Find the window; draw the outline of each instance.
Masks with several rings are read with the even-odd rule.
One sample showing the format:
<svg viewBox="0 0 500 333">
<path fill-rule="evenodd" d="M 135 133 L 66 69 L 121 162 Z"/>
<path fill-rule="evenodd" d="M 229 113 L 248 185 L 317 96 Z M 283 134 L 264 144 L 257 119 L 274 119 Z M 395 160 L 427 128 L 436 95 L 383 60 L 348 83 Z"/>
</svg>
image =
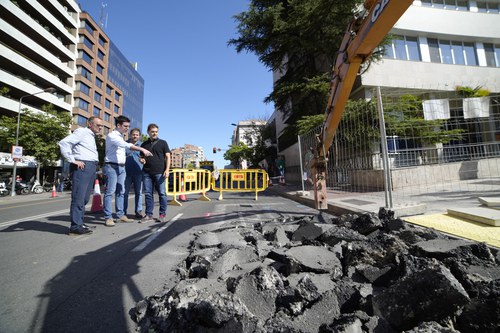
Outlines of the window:
<svg viewBox="0 0 500 333">
<path fill-rule="evenodd" d="M 430 39 L 429 37 L 428 42 L 429 49 L 431 62 L 441 63 L 441 59 L 439 49 L 439 45 L 437 40 L 435 39 Z"/>
<path fill-rule="evenodd" d="M 99 49 L 97 54 L 99 59 L 104 61 L 104 55 L 105 57 L 104 53 L 100 50 Z"/>
<path fill-rule="evenodd" d="M 87 20 L 83 20 L 82 23 L 82 27 L 84 27 L 92 36 L 94 32 L 94 30 L 92 26 L 91 26 Z"/>
<path fill-rule="evenodd" d="M 103 66 L 98 63 L 97 62 L 96 69 L 98 72 L 98 73 L 103 74 L 104 69 Z"/>
<path fill-rule="evenodd" d="M 108 113 L 104 113 L 104 121 L 109 122 L 110 120 L 110 114 Z"/>
<path fill-rule="evenodd" d="M 479 12 L 490 13 L 499 13 L 500 11 L 500 5 L 498 2 L 478 1 L 477 0 L 477 4 L 478 10 Z"/>
<path fill-rule="evenodd" d="M 469 9 L 467 0 L 422 0 L 421 2 L 423 6 L 452 10 L 459 10 L 466 11 Z"/>
<path fill-rule="evenodd" d="M 115 99 L 116 101 L 120 101 L 121 95 L 117 92 L 115 92 Z"/>
<path fill-rule="evenodd" d="M 105 107 L 109 109 L 111 108 L 111 101 L 107 99 L 105 99 Z"/>
<path fill-rule="evenodd" d="M 486 58 L 487 66 L 495 67 L 500 67 L 500 45 L 497 45 L 485 43 L 484 45 Z"/>
<path fill-rule="evenodd" d="M 452 64 L 473 66 L 477 66 L 478 62 L 476 48 L 473 43 L 454 41 L 445 41 L 428 38 L 428 42 L 431 60 L 433 62 L 448 64 Z"/>
<path fill-rule="evenodd" d="M 112 88 L 108 85 L 106 85 L 106 93 L 109 95 L 111 95 L 112 91 Z"/>
<path fill-rule="evenodd" d="M 98 41 L 100 45 L 104 47 L 106 42 L 105 43 L 105 39 L 100 35 Z"/>
<path fill-rule="evenodd" d="M 99 117 L 100 117 L 101 111 L 101 109 L 97 108 L 99 107 L 94 106 L 93 111 L 93 115 Z"/>
<path fill-rule="evenodd" d="M 82 92 L 87 95 L 91 94 L 90 93 L 90 87 L 85 84 L 81 82 L 78 82 L 77 85 L 77 90 L 81 91 Z"/>
<path fill-rule="evenodd" d="M 94 45 L 93 44 L 85 35 L 80 35 L 79 42 L 82 43 L 90 49 L 92 50 Z"/>
<path fill-rule="evenodd" d="M 100 103 L 102 98 L 102 95 L 96 91 L 95 93 L 94 91 L 94 100 Z"/>
<path fill-rule="evenodd" d="M 83 110 L 88 112 L 88 108 L 89 104 L 88 102 L 80 98 L 77 98 L 76 101 L 76 105 L 78 105 L 78 109 L 79 108 Z"/>
<path fill-rule="evenodd" d="M 470 66 L 477 66 L 478 64 L 476 49 L 474 43 L 468 42 L 464 42 L 463 45 L 463 51 L 465 55 L 466 64 Z"/>
<path fill-rule="evenodd" d="M 114 107 L 114 111 L 115 113 L 119 113 L 120 110 L 118 105 L 115 105 Z"/>
<path fill-rule="evenodd" d="M 97 77 L 96 76 L 95 82 L 96 86 L 100 88 L 102 88 L 103 81 Z"/>
<path fill-rule="evenodd" d="M 78 66 L 77 69 L 77 73 L 81 75 L 87 79 L 91 81 L 92 79 L 91 73 L 84 67 L 82 66 Z"/>
<path fill-rule="evenodd" d="M 82 50 L 80 50 L 79 53 L 79 58 L 83 59 L 86 62 L 91 65 L 92 65 L 92 57 L 86 52 Z"/>
<path fill-rule="evenodd" d="M 81 126 L 86 126 L 87 124 L 88 118 L 84 117 L 85 116 L 78 115 L 76 121 L 77 124 Z"/>
<path fill-rule="evenodd" d="M 385 51 L 385 57 L 392 59 L 407 60 L 420 61 L 421 59 L 420 49 L 417 37 L 397 36 L 396 35 L 392 41 L 391 45 L 387 45 Z"/>
</svg>

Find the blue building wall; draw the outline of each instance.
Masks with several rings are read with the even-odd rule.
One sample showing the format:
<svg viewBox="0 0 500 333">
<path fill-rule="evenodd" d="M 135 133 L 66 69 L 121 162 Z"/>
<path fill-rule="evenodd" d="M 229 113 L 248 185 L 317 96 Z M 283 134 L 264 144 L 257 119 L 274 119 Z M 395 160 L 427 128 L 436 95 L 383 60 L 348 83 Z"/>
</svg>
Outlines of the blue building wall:
<svg viewBox="0 0 500 333">
<path fill-rule="evenodd" d="M 111 82 L 119 87 L 123 92 L 123 107 L 122 114 L 131 119 L 131 128 L 138 127 L 142 133 L 144 89 L 144 80 L 120 51 L 116 45 L 110 42 L 108 78 Z"/>
</svg>

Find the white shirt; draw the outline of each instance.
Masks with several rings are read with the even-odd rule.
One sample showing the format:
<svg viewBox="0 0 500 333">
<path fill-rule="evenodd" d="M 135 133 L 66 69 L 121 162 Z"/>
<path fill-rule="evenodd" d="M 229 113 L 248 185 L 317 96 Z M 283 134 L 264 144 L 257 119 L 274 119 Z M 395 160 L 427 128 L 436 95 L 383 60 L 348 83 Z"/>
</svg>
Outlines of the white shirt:
<svg viewBox="0 0 500 333">
<path fill-rule="evenodd" d="M 82 127 L 77 129 L 72 133 L 60 141 L 59 144 L 61 153 L 68 162 L 73 163 L 76 161 L 98 161 L 98 155 L 95 138 L 95 134 L 87 127 L 83 128 Z"/>
<path fill-rule="evenodd" d="M 115 129 L 106 136 L 105 144 L 106 152 L 104 162 L 110 163 L 125 164 L 126 160 L 126 149 L 134 145 L 131 143 L 127 143 L 123 138 L 123 134 Z"/>
</svg>

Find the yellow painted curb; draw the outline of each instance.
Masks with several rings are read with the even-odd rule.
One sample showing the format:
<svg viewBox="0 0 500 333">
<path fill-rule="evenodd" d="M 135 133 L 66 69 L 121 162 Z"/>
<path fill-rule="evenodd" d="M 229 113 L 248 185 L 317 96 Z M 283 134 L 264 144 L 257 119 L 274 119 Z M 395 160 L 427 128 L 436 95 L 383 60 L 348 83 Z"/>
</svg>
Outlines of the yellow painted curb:
<svg viewBox="0 0 500 333">
<path fill-rule="evenodd" d="M 407 217 L 404 218 L 405 221 L 422 226 L 435 229 L 449 234 L 476 241 L 483 242 L 496 247 L 500 247 L 500 228 L 455 217 L 445 214 L 434 214 L 432 215 L 426 215 Z"/>
</svg>

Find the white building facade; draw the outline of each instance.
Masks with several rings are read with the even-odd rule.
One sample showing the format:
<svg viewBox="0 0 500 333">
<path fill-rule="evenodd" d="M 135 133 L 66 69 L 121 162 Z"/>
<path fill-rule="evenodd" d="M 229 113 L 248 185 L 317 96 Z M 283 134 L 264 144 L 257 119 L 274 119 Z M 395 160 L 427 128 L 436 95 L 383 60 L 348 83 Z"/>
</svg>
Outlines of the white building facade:
<svg viewBox="0 0 500 333">
<path fill-rule="evenodd" d="M 387 87 L 417 89 L 454 90 L 456 86 L 482 87 L 493 93 L 500 93 L 500 15 L 499 11 L 500 1 L 471 1 L 457 0 L 449 1 L 426 0 L 414 2 L 390 32 L 395 38 L 386 50 L 386 55 L 382 61 L 373 66 L 360 77 L 362 87 Z"/>
</svg>

